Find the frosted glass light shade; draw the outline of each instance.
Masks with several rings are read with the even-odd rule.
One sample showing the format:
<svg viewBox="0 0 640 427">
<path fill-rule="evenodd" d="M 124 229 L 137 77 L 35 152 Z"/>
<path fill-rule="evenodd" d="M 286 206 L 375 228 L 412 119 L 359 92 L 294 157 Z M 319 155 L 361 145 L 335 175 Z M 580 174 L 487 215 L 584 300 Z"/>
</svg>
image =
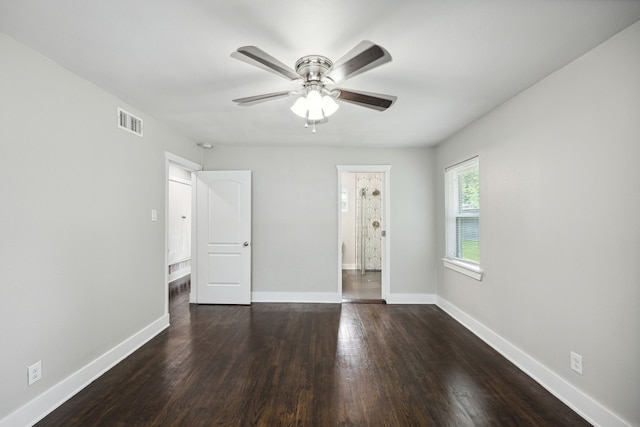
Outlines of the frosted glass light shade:
<svg viewBox="0 0 640 427">
<path fill-rule="evenodd" d="M 339 107 L 339 105 L 334 101 L 332 97 L 328 96 L 323 96 L 322 99 L 322 109 L 324 113 L 325 117 L 327 117 L 331 115 L 337 111 Z"/>
<path fill-rule="evenodd" d="M 339 106 L 331 96 L 323 96 L 316 88 L 308 91 L 307 95 L 299 97 L 291 108 L 291 111 L 298 116 L 313 121 L 320 121 L 336 112 L 338 110 Z"/>
<path fill-rule="evenodd" d="M 296 101 L 292 107 L 290 108 L 292 112 L 302 118 L 307 118 L 307 104 L 308 104 L 307 100 L 304 96 L 300 96 Z"/>
<path fill-rule="evenodd" d="M 324 118 L 321 107 L 317 106 L 317 107 L 309 109 L 308 119 L 314 121 L 319 121 L 323 119 Z"/>
<path fill-rule="evenodd" d="M 322 98 L 320 94 L 317 90 L 310 90 L 307 95 L 308 119 L 316 121 L 322 120 L 324 118 L 322 110 Z"/>
<path fill-rule="evenodd" d="M 320 104 L 321 100 L 321 94 L 316 90 L 314 89 L 309 91 L 307 95 L 307 99 L 309 104 L 309 108 L 312 108 Z"/>
</svg>

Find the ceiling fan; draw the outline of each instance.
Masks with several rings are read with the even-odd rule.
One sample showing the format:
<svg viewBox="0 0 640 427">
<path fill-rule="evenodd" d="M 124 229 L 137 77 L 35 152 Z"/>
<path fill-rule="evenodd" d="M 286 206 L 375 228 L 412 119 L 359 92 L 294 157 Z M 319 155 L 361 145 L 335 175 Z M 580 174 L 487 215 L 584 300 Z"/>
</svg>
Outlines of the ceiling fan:
<svg viewBox="0 0 640 427">
<path fill-rule="evenodd" d="M 305 120 L 305 127 L 312 125 L 315 134 L 315 125 L 328 122 L 327 117 L 334 113 L 339 107 L 334 99 L 373 109 L 379 111 L 383 111 L 391 107 L 396 100 L 395 96 L 337 88 L 332 86 L 347 79 L 391 61 L 391 56 L 384 48 L 369 41 L 363 41 L 334 63 L 322 55 L 310 55 L 300 58 L 295 64 L 295 70 L 255 46 L 246 46 L 238 48 L 231 56 L 292 81 L 297 81 L 302 85 L 302 89 L 297 91 L 289 90 L 235 99 L 233 101 L 242 106 L 248 106 L 263 102 L 290 96 L 299 96 L 290 110 Z"/>
</svg>

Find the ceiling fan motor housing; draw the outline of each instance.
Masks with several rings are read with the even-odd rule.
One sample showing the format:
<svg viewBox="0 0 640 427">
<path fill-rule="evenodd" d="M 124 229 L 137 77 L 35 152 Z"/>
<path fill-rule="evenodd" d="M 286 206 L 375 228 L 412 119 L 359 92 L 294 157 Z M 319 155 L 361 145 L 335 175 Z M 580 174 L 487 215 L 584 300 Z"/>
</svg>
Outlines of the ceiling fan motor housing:
<svg viewBox="0 0 640 427">
<path fill-rule="evenodd" d="M 322 83 L 325 79 L 324 75 L 330 70 L 333 65 L 332 61 L 323 56 L 317 55 L 309 55 L 303 57 L 296 61 L 295 68 L 297 74 L 301 76 L 304 81 L 305 86 L 311 83 L 316 84 Z"/>
</svg>

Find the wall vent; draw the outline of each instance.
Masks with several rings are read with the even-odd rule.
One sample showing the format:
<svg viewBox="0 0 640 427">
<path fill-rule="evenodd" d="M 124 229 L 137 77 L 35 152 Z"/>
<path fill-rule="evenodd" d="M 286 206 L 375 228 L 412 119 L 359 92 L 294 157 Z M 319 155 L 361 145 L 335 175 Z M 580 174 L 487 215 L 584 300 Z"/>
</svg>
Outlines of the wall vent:
<svg viewBox="0 0 640 427">
<path fill-rule="evenodd" d="M 120 108 L 117 109 L 118 117 L 118 127 L 122 129 L 135 134 L 143 138 L 143 122 L 141 118 L 136 117 L 124 110 Z"/>
</svg>

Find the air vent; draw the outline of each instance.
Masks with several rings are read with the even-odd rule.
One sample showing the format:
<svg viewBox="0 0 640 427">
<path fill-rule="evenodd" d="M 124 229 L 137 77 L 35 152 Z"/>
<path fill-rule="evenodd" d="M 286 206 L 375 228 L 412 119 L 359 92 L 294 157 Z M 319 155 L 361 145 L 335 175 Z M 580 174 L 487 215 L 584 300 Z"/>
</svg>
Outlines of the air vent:
<svg viewBox="0 0 640 427">
<path fill-rule="evenodd" d="M 128 131 L 137 135 L 143 138 L 143 120 L 132 115 L 126 111 L 118 107 L 118 127 L 124 130 Z"/>
</svg>

